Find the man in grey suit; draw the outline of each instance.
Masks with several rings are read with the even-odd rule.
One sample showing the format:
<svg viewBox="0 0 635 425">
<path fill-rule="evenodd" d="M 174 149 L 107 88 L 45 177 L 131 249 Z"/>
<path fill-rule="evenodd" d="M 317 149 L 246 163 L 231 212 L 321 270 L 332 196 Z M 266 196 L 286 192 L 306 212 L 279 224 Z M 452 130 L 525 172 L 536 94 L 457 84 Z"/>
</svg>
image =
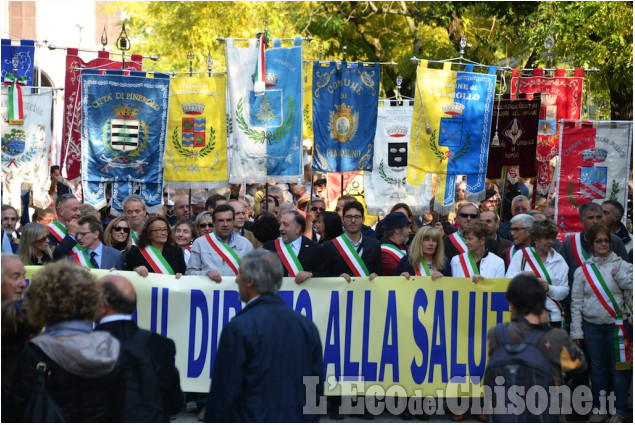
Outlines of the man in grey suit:
<svg viewBox="0 0 635 425">
<path fill-rule="evenodd" d="M 74 250 L 69 257 L 69 261 L 75 261 L 92 268 L 114 270 L 112 269 L 123 270 L 123 256 L 121 252 L 102 243 L 100 238 L 103 233 L 103 228 L 101 222 L 95 217 L 91 215 L 87 215 L 80 218 L 77 223 L 78 227 L 75 237 L 82 250 L 78 249 Z M 84 250 L 86 255 L 84 256 Z"/>
</svg>

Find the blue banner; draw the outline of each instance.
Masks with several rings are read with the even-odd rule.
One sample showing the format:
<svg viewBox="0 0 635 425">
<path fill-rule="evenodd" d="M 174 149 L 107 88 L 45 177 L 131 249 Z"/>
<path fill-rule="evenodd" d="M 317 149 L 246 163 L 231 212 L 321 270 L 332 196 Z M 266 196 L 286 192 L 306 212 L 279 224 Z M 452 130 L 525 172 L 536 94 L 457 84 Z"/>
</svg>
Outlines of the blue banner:
<svg viewBox="0 0 635 425">
<path fill-rule="evenodd" d="M 33 86 L 34 56 L 35 49 L 33 40 L 19 40 L 1 39 L 1 74 L 2 82 L 4 82 L 6 74 L 11 74 L 15 77 L 26 77 L 26 86 Z M 16 76 L 13 68 L 12 59 L 16 56 L 19 62 Z"/>
<path fill-rule="evenodd" d="M 327 64 L 320 62 L 314 62 L 313 71 L 313 112 L 314 146 L 315 152 L 312 170 L 322 172 L 343 172 L 359 170 L 372 170 L 374 141 L 377 118 L 380 69 L 379 64 L 345 63 L 340 66 L 333 62 Z"/>
<path fill-rule="evenodd" d="M 148 212 L 155 212 L 161 209 L 163 177 L 163 165 L 167 124 L 170 80 L 167 74 L 150 74 L 140 71 L 108 71 L 102 76 L 98 70 L 83 70 L 81 80 L 82 90 L 82 181 L 85 201 L 99 209 L 106 205 L 106 183 L 112 182 L 112 208 L 119 212 L 123 210 L 122 201 L 130 194 L 139 193 L 148 206 Z"/>
</svg>

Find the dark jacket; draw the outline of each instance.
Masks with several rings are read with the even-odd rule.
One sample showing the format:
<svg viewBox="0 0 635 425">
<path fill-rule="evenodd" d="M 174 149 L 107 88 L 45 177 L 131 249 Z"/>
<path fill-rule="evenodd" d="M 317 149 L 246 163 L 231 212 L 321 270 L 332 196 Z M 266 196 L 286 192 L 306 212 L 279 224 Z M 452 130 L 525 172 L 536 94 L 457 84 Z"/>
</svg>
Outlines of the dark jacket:
<svg viewBox="0 0 635 425">
<path fill-rule="evenodd" d="M 42 335 L 35 338 L 27 345 L 18 361 L 7 403 L 11 407 L 8 412 L 3 412 L 3 421 L 12 422 L 21 422 L 27 403 L 36 379 L 36 364 L 41 361 L 47 364 L 48 375 L 46 384 L 48 392 L 61 408 L 68 422 L 121 422 L 123 412 L 123 380 L 119 370 L 115 367 L 119 352 L 119 342 L 109 334 L 104 332 L 93 332 L 60 339 L 47 335 Z"/>
<path fill-rule="evenodd" d="M 450 239 L 449 236 L 444 236 L 443 241 L 446 260 L 450 261 L 455 256 L 459 254 L 459 250 L 455 246 Z M 491 253 L 493 253 L 501 258 L 504 258 L 497 254 L 497 244 L 495 240 L 489 237 L 487 237 L 485 245 L 486 249 Z"/>
<path fill-rule="evenodd" d="M 312 272 L 315 277 L 324 276 L 324 256 L 322 247 L 304 236 L 301 236 L 302 240 L 300 250 L 298 254 L 298 259 L 304 271 Z M 275 243 L 275 240 L 264 243 L 263 248 L 264 248 L 277 254 Z M 289 276 L 287 269 L 283 266 L 284 274 L 285 278 Z"/>
<path fill-rule="evenodd" d="M 323 371 L 322 348 L 317 328 L 310 320 L 289 308 L 279 296 L 264 294 L 249 303 L 223 328 L 214 364 L 211 387 L 206 409 L 205 422 L 306 422 L 319 420 L 319 415 L 303 415 L 306 389 L 302 379 L 306 376 L 318 376 L 320 384 L 317 389 L 317 397 L 323 394 Z"/>
<path fill-rule="evenodd" d="M 363 236 L 361 244 L 360 251 L 363 250 L 361 257 L 367 268 L 369 273 L 375 273 L 381 276 L 383 272 L 382 265 L 382 258 L 380 244 L 378 240 Z M 324 243 L 323 247 L 325 256 L 326 270 L 325 269 L 326 276 L 337 277 L 344 273 L 354 276 L 354 274 L 342 256 L 337 249 L 332 240 Z"/>
<path fill-rule="evenodd" d="M 158 370 L 159 380 L 163 397 L 164 412 L 168 421 L 170 416 L 174 415 L 180 411 L 183 405 L 183 396 L 180 385 L 179 373 L 175 365 L 175 345 L 172 340 L 152 332 L 151 333 L 145 344 L 148 352 L 152 355 L 154 363 Z M 136 333 L 139 329 L 136 323 L 131 320 L 118 320 L 101 324 L 94 329 L 97 331 L 104 331 L 108 332 L 122 342 L 130 340 Z"/>
<path fill-rule="evenodd" d="M 185 273 L 186 267 L 183 251 L 180 247 L 169 245 L 164 245 L 162 254 L 175 273 Z M 146 267 L 150 273 L 155 271 L 146 260 L 137 246 L 132 246 L 125 259 L 123 270 L 127 270 L 131 271 L 136 267 L 142 265 Z"/>
</svg>

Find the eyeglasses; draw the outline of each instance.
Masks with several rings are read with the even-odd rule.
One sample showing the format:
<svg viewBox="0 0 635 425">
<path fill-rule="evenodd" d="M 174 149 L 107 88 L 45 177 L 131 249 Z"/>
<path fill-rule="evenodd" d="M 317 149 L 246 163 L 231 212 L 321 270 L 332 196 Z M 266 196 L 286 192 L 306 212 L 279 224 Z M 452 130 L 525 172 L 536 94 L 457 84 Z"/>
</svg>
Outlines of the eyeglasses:
<svg viewBox="0 0 635 425">
<path fill-rule="evenodd" d="M 519 231 L 528 229 L 528 227 L 520 227 L 518 228 L 510 228 L 510 232 L 519 232 Z"/>
<path fill-rule="evenodd" d="M 479 216 L 480 215 L 476 214 L 460 213 L 459 216 L 463 218 L 468 218 L 475 219 L 479 217 Z"/>
<path fill-rule="evenodd" d="M 48 240 L 48 235 L 46 235 L 44 236 L 39 239 L 38 238 L 38 242 L 43 242 L 47 240 Z"/>
<path fill-rule="evenodd" d="M 77 237 L 75 238 L 83 237 L 88 234 L 93 233 L 89 231 L 90 232 L 77 232 L 75 236 Z"/>
<path fill-rule="evenodd" d="M 592 242 L 595 244 L 608 244 L 610 243 L 610 239 L 596 239 Z"/>
<path fill-rule="evenodd" d="M 361 215 L 345 215 L 344 218 L 345 219 L 349 221 L 357 221 L 362 219 L 364 217 Z"/>
<path fill-rule="evenodd" d="M 124 231 L 122 232 L 128 233 L 130 232 L 130 228 L 126 227 L 114 226 L 113 229 L 114 231 L 119 232 Z"/>
<path fill-rule="evenodd" d="M 149 231 L 153 232 L 162 233 L 166 233 L 168 232 L 168 228 L 161 228 L 157 229 L 152 229 Z"/>
<path fill-rule="evenodd" d="M 213 223 L 201 223 L 200 225 L 199 223 L 199 228 L 213 228 Z"/>
</svg>

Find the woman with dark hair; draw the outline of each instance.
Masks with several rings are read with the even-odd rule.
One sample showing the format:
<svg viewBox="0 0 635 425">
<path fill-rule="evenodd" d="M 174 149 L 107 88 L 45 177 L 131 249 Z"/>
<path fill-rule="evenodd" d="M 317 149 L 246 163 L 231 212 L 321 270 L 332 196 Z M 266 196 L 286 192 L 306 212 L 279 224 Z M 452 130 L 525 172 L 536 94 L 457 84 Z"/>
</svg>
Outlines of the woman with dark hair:
<svg viewBox="0 0 635 425">
<path fill-rule="evenodd" d="M 253 226 L 253 233 L 258 242 L 258 246 L 254 245 L 254 249 L 262 248 L 264 243 L 275 239 L 280 236 L 280 224 L 273 212 L 262 210 L 261 212 L 255 220 Z"/>
<path fill-rule="evenodd" d="M 88 269 L 67 261 L 59 261 L 48 265 L 34 275 L 26 292 L 24 303 L 30 324 L 39 328 L 44 328 L 44 332 L 31 340 L 23 350 L 18 360 L 10 390 L 6 402 L 10 408 L 3 412 L 3 418 L 10 422 L 30 421 L 37 418 L 24 417 L 32 412 L 27 409 L 30 396 L 34 388 L 40 370 L 45 371 L 47 392 L 60 408 L 67 422 L 121 422 L 123 417 L 125 382 L 120 369 L 116 367 L 120 351 L 120 342 L 108 332 L 92 331 L 92 323 L 98 319 L 103 303 L 102 293 L 95 278 Z"/>
<path fill-rule="evenodd" d="M 53 258 L 51 250 L 49 246 L 48 238 L 49 232 L 46 226 L 32 222 L 22 226 L 20 244 L 17 255 L 19 256 L 24 265 L 41 265 L 52 262 Z"/>
<path fill-rule="evenodd" d="M 191 245 L 195 239 L 199 236 L 195 226 L 189 219 L 182 219 L 175 224 L 173 231 L 176 245 L 182 249 L 184 254 L 184 260 L 187 265 L 191 252 Z"/>
<path fill-rule="evenodd" d="M 159 217 L 155 216 L 148 219 L 140 235 L 136 246 L 133 246 L 125 258 L 124 270 L 133 270 L 143 277 L 147 277 L 150 272 L 175 275 L 176 279 L 180 278 L 186 270 L 186 266 L 182 249 L 175 245 L 174 239 L 168 221 L 163 217 Z"/>
<path fill-rule="evenodd" d="M 505 270 L 504 261 L 499 257 L 494 254 L 489 252 L 486 247 L 488 228 L 485 223 L 478 221 L 472 221 L 465 224 L 463 234 L 468 251 L 462 254 L 455 255 L 450 262 L 451 266 L 452 276 L 470 278 L 475 283 L 482 279 L 497 278 L 505 278 Z"/>
<path fill-rule="evenodd" d="M 338 213 L 329 211 L 323 211 L 318 214 L 316 221 L 316 233 L 319 237 L 318 241 L 321 245 L 325 242 L 336 238 L 343 233 L 343 227 L 341 219 Z"/>
<path fill-rule="evenodd" d="M 605 224 L 599 223 L 590 228 L 587 238 L 589 249 L 592 253 L 585 263 L 575 271 L 571 294 L 571 322 L 570 337 L 580 346 L 584 345 L 590 367 L 591 384 L 594 410 L 599 410 L 603 404 L 601 394 L 613 390 L 615 395 L 615 414 L 611 417 L 604 412 L 593 413 L 587 422 L 624 422 L 627 404 L 631 374 L 629 344 L 632 332 L 623 317 L 624 291 L 633 289 L 633 266 L 622 259 L 612 251 L 611 234 Z"/>
<path fill-rule="evenodd" d="M 124 217 L 116 217 L 109 223 L 104 232 L 104 244 L 118 250 L 123 253 L 124 257 L 128 253 L 132 245 L 132 240 L 130 227 L 127 221 Z"/>
<path fill-rule="evenodd" d="M 409 279 L 413 276 L 429 276 L 434 280 L 443 276 L 451 276 L 449 262 L 445 257 L 442 236 L 438 229 L 430 226 L 424 226 L 418 230 L 411 244 L 407 255 L 402 258 L 394 272 L 395 276 L 399 275 Z"/>
</svg>

